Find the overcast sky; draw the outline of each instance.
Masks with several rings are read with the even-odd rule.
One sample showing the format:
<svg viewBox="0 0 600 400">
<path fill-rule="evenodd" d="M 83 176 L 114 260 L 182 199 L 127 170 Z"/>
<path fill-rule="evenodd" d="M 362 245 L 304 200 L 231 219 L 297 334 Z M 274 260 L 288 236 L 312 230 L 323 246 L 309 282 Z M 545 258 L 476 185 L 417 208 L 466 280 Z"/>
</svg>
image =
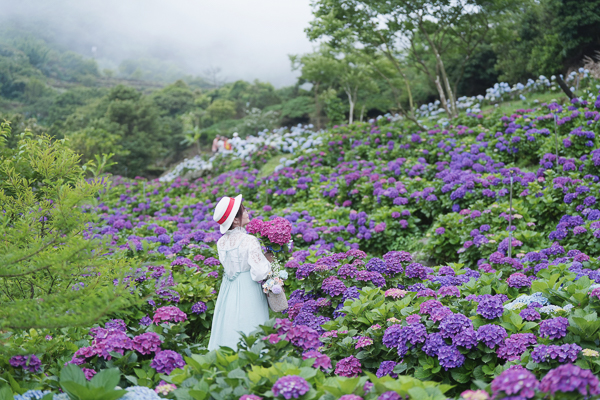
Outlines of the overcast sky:
<svg viewBox="0 0 600 400">
<path fill-rule="evenodd" d="M 288 55 L 311 52 L 315 44 L 308 41 L 304 31 L 312 17 L 309 0 L 0 0 L 0 18 L 16 21 L 25 19 L 56 34 L 59 41 L 80 52 L 91 57 L 91 46 L 96 46 L 98 60 L 111 60 L 117 63 L 124 59 L 150 56 L 174 62 L 187 72 L 199 75 L 208 68 L 220 67 L 224 78 L 230 81 L 237 79 L 269 81 L 278 87 L 293 84 L 297 73 L 291 71 Z"/>
</svg>

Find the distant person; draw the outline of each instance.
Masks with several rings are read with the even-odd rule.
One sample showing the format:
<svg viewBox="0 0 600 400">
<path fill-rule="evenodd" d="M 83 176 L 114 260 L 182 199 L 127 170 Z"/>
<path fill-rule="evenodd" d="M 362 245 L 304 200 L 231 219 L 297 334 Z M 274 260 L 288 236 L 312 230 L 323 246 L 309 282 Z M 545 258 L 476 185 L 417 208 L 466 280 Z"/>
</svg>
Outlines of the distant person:
<svg viewBox="0 0 600 400">
<path fill-rule="evenodd" d="M 227 152 L 231 152 L 232 148 L 232 145 L 228 138 L 224 138 L 224 150 Z"/>
<path fill-rule="evenodd" d="M 222 139 L 225 139 L 221 136 L 218 136 L 217 147 L 217 151 L 218 153 L 222 153 L 224 151 L 224 147 L 225 141 Z"/>
<path fill-rule="evenodd" d="M 218 149 L 218 136 L 215 136 L 212 143 L 212 151 L 213 153 L 217 153 Z"/>
</svg>

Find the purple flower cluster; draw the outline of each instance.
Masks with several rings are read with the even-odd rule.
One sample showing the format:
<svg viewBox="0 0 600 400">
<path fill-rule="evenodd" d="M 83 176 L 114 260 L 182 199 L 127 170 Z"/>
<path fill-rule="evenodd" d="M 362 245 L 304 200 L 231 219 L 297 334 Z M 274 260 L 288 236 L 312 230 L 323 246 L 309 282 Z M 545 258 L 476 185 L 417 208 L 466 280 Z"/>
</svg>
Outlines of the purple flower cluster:
<svg viewBox="0 0 600 400">
<path fill-rule="evenodd" d="M 304 352 L 302 356 L 304 360 L 311 358 L 315 359 L 313 366 L 313 368 L 320 368 L 326 370 L 328 370 L 332 368 L 331 360 L 330 357 L 315 350 L 310 350 L 305 352 Z"/>
<path fill-rule="evenodd" d="M 387 375 L 391 376 L 393 378 L 397 378 L 397 374 L 393 373 L 393 370 L 397 364 L 396 362 L 392 361 L 382 361 L 376 373 L 377 378 L 381 378 Z"/>
<path fill-rule="evenodd" d="M 528 333 L 518 333 L 512 335 L 504 341 L 504 343 L 499 347 L 497 351 L 498 357 L 511 361 L 519 359 L 522 354 L 526 351 L 528 346 L 531 346 L 537 344 L 537 339 L 534 334 Z"/>
<path fill-rule="evenodd" d="M 132 348 L 140 353 L 145 355 L 148 354 L 159 352 L 162 342 L 160 339 L 159 335 L 153 332 L 147 332 L 137 336 L 133 338 L 132 343 Z"/>
<path fill-rule="evenodd" d="M 547 362 L 551 360 L 555 360 L 561 363 L 569 362 L 573 363 L 577 360 L 579 352 L 583 349 L 579 345 L 572 343 L 574 344 L 564 344 L 560 346 L 556 345 L 540 345 L 533 349 L 531 353 L 531 357 L 534 362 L 539 363 Z"/>
<path fill-rule="evenodd" d="M 489 348 L 493 349 L 499 345 L 503 342 L 507 335 L 505 328 L 499 325 L 491 324 L 480 326 L 477 331 L 477 340 L 483 343 Z"/>
<path fill-rule="evenodd" d="M 183 358 L 180 354 L 174 351 L 170 350 L 164 350 L 157 353 L 149 366 L 153 368 L 159 373 L 162 373 L 167 375 L 171 373 L 174 369 L 179 368 L 183 368 L 185 365 Z"/>
<path fill-rule="evenodd" d="M 330 276 L 323 281 L 321 288 L 325 293 L 332 297 L 337 296 L 345 292 L 347 288 L 344 283 L 334 276 Z"/>
<path fill-rule="evenodd" d="M 511 399 L 529 399 L 535 397 L 535 391 L 539 385 L 539 383 L 534 374 L 519 366 L 521 368 L 508 369 L 493 379 L 491 386 L 494 398 Z M 508 396 L 515 396 L 513 397 L 506 397 Z"/>
<path fill-rule="evenodd" d="M 473 322 L 469 318 L 462 314 L 452 314 L 445 317 L 440 323 L 439 330 L 443 338 L 452 338 L 462 331 L 469 329 L 473 329 Z"/>
<path fill-rule="evenodd" d="M 336 364 L 335 370 L 335 374 L 340 376 L 349 377 L 353 377 L 361 373 L 362 371 L 361 365 L 359 360 L 352 355 L 342 359 Z"/>
<path fill-rule="evenodd" d="M 290 342 L 294 345 L 299 347 L 305 350 L 315 349 L 322 345 L 319 339 L 319 332 L 307 326 L 303 325 L 297 325 L 290 327 L 286 334 L 286 340 Z"/>
<path fill-rule="evenodd" d="M 539 326 L 539 333 L 541 337 L 545 337 L 551 339 L 558 339 L 562 338 L 566 335 L 569 324 L 568 319 L 564 317 L 558 317 L 542 321 Z"/>
<path fill-rule="evenodd" d="M 494 319 L 499 317 L 503 315 L 504 310 L 503 303 L 501 299 L 495 296 L 491 296 L 482 299 L 479 303 L 477 309 L 477 313 L 481 315 L 487 319 Z"/>
<path fill-rule="evenodd" d="M 153 322 L 158 325 L 159 323 L 166 322 L 181 322 L 187 320 L 187 315 L 178 308 L 174 306 L 166 306 L 160 308 L 156 310 L 153 318 Z"/>
<path fill-rule="evenodd" d="M 539 386 L 539 390 L 546 393 L 550 393 L 553 397 L 556 392 L 568 393 L 571 392 L 577 392 L 582 396 L 593 396 L 600 395 L 600 384 L 598 379 L 590 370 L 582 369 L 576 365 L 568 364 L 559 366 L 555 369 L 551 370 L 543 377 Z"/>
<path fill-rule="evenodd" d="M 275 397 L 283 396 L 287 400 L 294 398 L 296 399 L 310 391 L 311 387 L 309 383 L 305 379 L 300 376 L 294 375 L 287 375 L 289 376 L 284 376 L 278 379 L 272 387 L 272 392 Z"/>
<path fill-rule="evenodd" d="M 9 361 L 10 365 L 16 368 L 20 367 L 32 373 L 35 373 L 41 370 L 41 362 L 35 354 L 32 354 L 28 356 L 21 355 L 13 356 Z"/>
<path fill-rule="evenodd" d="M 200 301 L 196 303 L 191 307 L 191 311 L 196 314 L 202 314 L 206 312 L 207 311 L 207 307 L 205 303 L 201 301 Z"/>
</svg>

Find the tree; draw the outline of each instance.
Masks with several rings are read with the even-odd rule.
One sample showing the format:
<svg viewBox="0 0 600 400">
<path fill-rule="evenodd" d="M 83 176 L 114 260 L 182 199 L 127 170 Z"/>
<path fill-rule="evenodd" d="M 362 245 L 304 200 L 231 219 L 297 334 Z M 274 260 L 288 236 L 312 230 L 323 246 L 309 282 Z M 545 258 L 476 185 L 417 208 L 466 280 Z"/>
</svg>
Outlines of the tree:
<svg viewBox="0 0 600 400">
<path fill-rule="evenodd" d="M 463 67 L 468 60 L 471 54 L 484 39 L 490 28 L 490 18 L 507 7 L 507 3 L 485 2 L 477 0 L 460 0 L 456 1 L 440 0 L 317 0 L 313 3 L 315 19 L 306 31 L 312 40 L 323 37 L 328 37 L 332 46 L 339 46 L 348 41 L 356 41 L 365 47 L 366 51 L 383 53 L 393 64 L 397 72 L 404 79 L 411 110 L 403 113 L 414 120 L 414 104 L 404 65 L 409 60 L 426 74 L 437 90 L 442 104 L 451 118 L 457 115 L 458 109 L 456 105 L 456 88 L 463 74 L 460 74 L 452 85 L 445 66 L 444 58 L 448 50 L 459 48 L 464 55 Z"/>
<path fill-rule="evenodd" d="M 373 79 L 373 71 L 371 67 L 357 51 L 346 50 L 342 59 L 338 61 L 338 81 L 340 86 L 348 97 L 349 107 L 349 112 L 348 123 L 351 124 L 354 119 L 355 106 L 358 100 L 359 92 L 363 94 L 375 92 L 379 89 Z"/>
<path fill-rule="evenodd" d="M 300 79 L 307 81 L 313 85 L 312 89 L 314 98 L 315 108 L 314 114 L 315 118 L 315 125 L 317 129 L 322 129 L 322 123 L 321 118 L 322 106 L 320 99 L 320 93 L 331 85 L 335 79 L 337 64 L 335 59 L 331 54 L 331 49 L 326 46 L 322 46 L 318 51 L 300 56 L 296 55 L 290 56 L 293 70 L 300 70 L 301 74 Z"/>
<path fill-rule="evenodd" d="M 503 24 L 503 37 L 499 40 L 495 40 L 494 49 L 498 55 L 497 69 L 501 72 L 500 78 L 513 82 L 542 75 L 557 75 L 557 80 L 562 90 L 570 97 L 574 96 L 559 75 L 564 74 L 571 68 L 581 66 L 584 56 L 593 57 L 600 48 L 600 0 L 581 1 L 565 0 L 542 0 L 525 2 L 513 13 L 509 14 Z"/>
<path fill-rule="evenodd" d="M 12 135 L 9 123 L 5 122 L 0 125 L 0 207 L 3 211 L 0 215 L 0 284 L 0 331 L 36 328 L 55 328 L 71 326 L 87 326 L 108 313 L 132 304 L 133 298 L 126 288 L 112 283 L 127 266 L 121 261 L 105 256 L 107 249 L 104 243 L 97 239 L 85 239 L 87 224 L 93 221 L 93 214 L 87 212 L 81 207 L 92 202 L 99 191 L 104 189 L 108 182 L 98 180 L 85 181 L 78 155 L 69 149 L 65 140 L 53 141 L 47 136 L 35 137 L 27 131 L 19 135 L 17 148 L 11 149 L 6 146 L 7 138 Z M 0 349 L 12 351 L 4 346 L 0 344 Z"/>
</svg>

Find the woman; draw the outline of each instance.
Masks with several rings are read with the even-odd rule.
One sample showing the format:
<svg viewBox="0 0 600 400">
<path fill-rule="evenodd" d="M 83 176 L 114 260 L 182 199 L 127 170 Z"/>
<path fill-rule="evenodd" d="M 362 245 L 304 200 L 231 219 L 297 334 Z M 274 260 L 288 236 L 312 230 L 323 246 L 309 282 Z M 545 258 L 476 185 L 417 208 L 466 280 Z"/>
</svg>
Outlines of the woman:
<svg viewBox="0 0 600 400">
<path fill-rule="evenodd" d="M 249 222 L 249 216 L 242 203 L 242 194 L 234 198 L 225 197 L 220 200 L 215 209 L 213 217 L 215 221 L 219 223 L 222 236 L 217 243 L 219 259 L 224 269 L 222 282 L 215 308 L 208 350 L 213 350 L 221 346 L 225 346 L 235 349 L 240 338 L 239 332 L 249 334 L 269 319 L 269 312 L 267 298 L 258 282 L 266 278 L 271 269 L 272 254 L 267 253 L 268 259 L 262 252 L 261 247 L 257 238 L 246 233 L 245 227 Z"/>
</svg>

